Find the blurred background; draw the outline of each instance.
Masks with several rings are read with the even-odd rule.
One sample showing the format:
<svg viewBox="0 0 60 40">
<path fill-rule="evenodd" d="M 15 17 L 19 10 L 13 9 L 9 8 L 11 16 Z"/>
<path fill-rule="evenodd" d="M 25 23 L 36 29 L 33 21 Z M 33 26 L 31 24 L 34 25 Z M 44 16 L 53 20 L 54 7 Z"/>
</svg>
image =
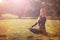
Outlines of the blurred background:
<svg viewBox="0 0 60 40">
<path fill-rule="evenodd" d="M 56 18 L 56 16 L 60 16 L 60 8 L 59 8 L 60 7 L 60 1 L 59 0 L 2 0 L 0 1 L 0 17 L 2 17 L 2 15 L 8 14 L 7 15 L 15 15 L 15 16 L 18 16 L 20 19 L 21 17 L 38 17 L 39 13 L 40 13 L 40 8 L 43 7 L 43 6 L 47 8 L 47 14 L 48 16 L 52 16 Z M 45 3 L 45 4 L 44 3 Z M 44 5 L 43 5 L 44 4 Z"/>
<path fill-rule="evenodd" d="M 31 33 L 28 28 L 30 28 L 36 21 L 40 13 L 40 9 L 44 7 L 46 7 L 47 15 L 46 28 L 47 33 L 48 32 L 50 36 L 53 36 L 60 35 L 60 0 L 0 0 L 0 39 L 4 40 L 6 39 L 1 38 L 1 36 L 5 38 L 6 36 L 9 40 L 21 40 L 19 39 L 24 40 L 28 40 L 28 37 L 33 35 L 37 35 L 32 33 Z M 38 26 L 37 24 L 35 28 L 39 27 Z M 33 39 L 31 40 L 36 40 L 34 39 Z M 48 40 L 47 38 L 46 40 Z M 7 37 L 7 36 L 8 36 L 9 37 Z"/>
</svg>

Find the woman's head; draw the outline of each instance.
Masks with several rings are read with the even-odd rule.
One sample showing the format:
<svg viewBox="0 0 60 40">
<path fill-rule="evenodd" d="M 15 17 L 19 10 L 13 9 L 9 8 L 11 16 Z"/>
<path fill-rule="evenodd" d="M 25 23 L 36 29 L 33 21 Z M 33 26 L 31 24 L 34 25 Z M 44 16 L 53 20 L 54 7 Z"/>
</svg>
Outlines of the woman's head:
<svg viewBox="0 0 60 40">
<path fill-rule="evenodd" d="M 46 9 L 45 8 L 41 8 L 40 11 L 40 16 L 45 17 L 46 17 Z"/>
</svg>

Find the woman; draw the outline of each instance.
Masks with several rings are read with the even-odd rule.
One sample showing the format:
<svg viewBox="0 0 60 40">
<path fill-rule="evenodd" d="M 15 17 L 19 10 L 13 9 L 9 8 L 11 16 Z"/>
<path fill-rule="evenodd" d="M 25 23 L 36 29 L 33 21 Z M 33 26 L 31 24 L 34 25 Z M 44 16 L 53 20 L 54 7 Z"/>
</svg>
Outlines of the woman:
<svg viewBox="0 0 60 40">
<path fill-rule="evenodd" d="M 46 10 L 47 9 L 44 8 L 40 9 L 40 15 L 38 19 L 39 29 L 40 31 L 45 32 L 46 32 L 45 26 L 46 18 Z"/>
<path fill-rule="evenodd" d="M 33 32 L 38 33 L 45 33 L 46 31 L 45 27 L 46 17 L 46 9 L 45 8 L 41 8 L 40 10 L 40 14 L 38 18 L 38 21 L 29 29 Z M 33 27 L 37 24 L 39 24 L 39 29 L 33 29 Z"/>
</svg>

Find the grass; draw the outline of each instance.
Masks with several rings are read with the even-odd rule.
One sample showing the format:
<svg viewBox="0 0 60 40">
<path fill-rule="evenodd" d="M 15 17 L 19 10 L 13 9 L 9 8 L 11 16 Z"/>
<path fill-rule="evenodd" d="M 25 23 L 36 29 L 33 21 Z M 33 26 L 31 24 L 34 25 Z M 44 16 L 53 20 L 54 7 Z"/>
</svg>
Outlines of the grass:
<svg viewBox="0 0 60 40">
<path fill-rule="evenodd" d="M 29 31 L 29 29 L 36 21 L 36 19 L 8 19 L 6 20 L 0 20 L 0 30 L 1 28 L 0 34 L 4 34 L 4 33 L 8 34 L 10 38 L 17 37 L 17 38 L 21 38 L 21 40 L 26 40 L 27 37 L 32 35 L 36 35 L 32 33 Z M 55 34 L 60 34 L 60 23 L 59 25 L 60 21 L 60 20 L 47 20 L 46 25 L 46 29 L 48 33 Z M 38 27 L 38 25 L 35 26 Z M 20 35 L 20 36 L 19 37 L 19 35 Z"/>
</svg>

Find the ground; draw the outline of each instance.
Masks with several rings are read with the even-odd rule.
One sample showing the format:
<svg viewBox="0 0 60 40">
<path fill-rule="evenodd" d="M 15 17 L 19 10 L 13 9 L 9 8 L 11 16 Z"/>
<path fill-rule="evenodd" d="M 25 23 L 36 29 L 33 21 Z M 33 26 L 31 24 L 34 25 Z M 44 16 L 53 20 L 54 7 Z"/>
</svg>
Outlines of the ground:
<svg viewBox="0 0 60 40">
<path fill-rule="evenodd" d="M 5 34 L 8 35 L 8 38 L 10 39 L 13 40 L 17 38 L 17 40 L 19 39 L 21 39 L 21 40 L 27 40 L 30 37 L 36 38 L 37 37 L 38 38 L 38 36 L 36 34 L 33 34 L 32 32 L 29 31 L 29 28 L 36 22 L 36 19 L 5 19 L 5 20 L 0 20 L 0 28 L 1 30 L 0 30 L 0 34 Z M 55 35 L 55 34 L 58 34 L 60 32 L 60 30 L 59 30 L 59 23 L 58 22 L 60 22 L 60 20 L 47 20 L 47 22 L 46 22 L 46 30 L 47 30 L 47 32 L 51 33 L 50 33 Z M 38 28 L 38 25 L 35 26 L 35 28 Z M 43 36 L 45 38 L 45 36 Z M 2 28 L 2 29 L 1 28 Z M 34 35 L 35 35 L 35 36 Z M 36 37 L 35 37 L 36 36 Z"/>
</svg>

